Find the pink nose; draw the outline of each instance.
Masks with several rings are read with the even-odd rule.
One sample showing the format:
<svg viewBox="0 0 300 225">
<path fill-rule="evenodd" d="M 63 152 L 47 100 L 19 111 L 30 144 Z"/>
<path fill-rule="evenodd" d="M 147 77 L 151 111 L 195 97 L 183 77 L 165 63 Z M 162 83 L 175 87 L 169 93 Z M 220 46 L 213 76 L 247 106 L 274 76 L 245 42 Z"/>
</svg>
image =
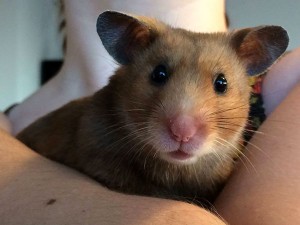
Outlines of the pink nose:
<svg viewBox="0 0 300 225">
<path fill-rule="evenodd" d="M 180 142 L 188 142 L 196 133 L 198 129 L 197 126 L 195 119 L 193 117 L 185 115 L 180 115 L 171 120 L 170 123 L 170 130 L 172 134 L 172 138 L 177 141 Z"/>
</svg>

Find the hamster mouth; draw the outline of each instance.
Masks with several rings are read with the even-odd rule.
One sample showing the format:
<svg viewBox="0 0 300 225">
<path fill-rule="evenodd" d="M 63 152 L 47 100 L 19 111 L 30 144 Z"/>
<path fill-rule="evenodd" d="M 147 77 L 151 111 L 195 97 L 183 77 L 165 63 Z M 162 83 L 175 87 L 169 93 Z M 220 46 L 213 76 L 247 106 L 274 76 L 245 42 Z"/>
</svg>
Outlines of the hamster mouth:
<svg viewBox="0 0 300 225">
<path fill-rule="evenodd" d="M 169 162 L 169 163 L 181 165 L 187 165 L 192 164 L 196 162 L 198 158 L 197 155 L 191 153 L 187 153 L 184 151 L 180 149 L 174 151 L 161 153 L 160 155 L 162 158 L 163 159 Z"/>
<path fill-rule="evenodd" d="M 191 154 L 189 154 L 179 149 L 180 150 L 173 151 L 168 153 L 168 155 L 172 158 L 176 160 L 186 160 L 191 158 L 194 156 Z"/>
</svg>

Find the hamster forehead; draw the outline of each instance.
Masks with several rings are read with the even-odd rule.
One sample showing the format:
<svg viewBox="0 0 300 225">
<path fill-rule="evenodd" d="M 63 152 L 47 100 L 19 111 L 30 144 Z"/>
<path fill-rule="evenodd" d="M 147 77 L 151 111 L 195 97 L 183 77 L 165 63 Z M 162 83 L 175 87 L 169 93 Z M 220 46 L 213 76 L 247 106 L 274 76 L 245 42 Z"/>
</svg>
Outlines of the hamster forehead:
<svg viewBox="0 0 300 225">
<path fill-rule="evenodd" d="M 245 84 L 247 81 L 244 68 L 233 49 L 229 46 L 229 36 L 223 33 L 209 34 L 194 33 L 179 29 L 170 29 L 160 35 L 154 43 L 136 59 L 136 63 L 134 65 L 136 71 L 143 71 L 139 75 L 150 74 L 157 65 L 165 65 L 168 69 L 171 75 L 171 79 L 175 79 L 172 76 L 176 77 L 198 79 L 213 80 L 218 73 L 223 73 L 229 79 L 238 85 L 238 89 L 243 89 Z"/>
</svg>

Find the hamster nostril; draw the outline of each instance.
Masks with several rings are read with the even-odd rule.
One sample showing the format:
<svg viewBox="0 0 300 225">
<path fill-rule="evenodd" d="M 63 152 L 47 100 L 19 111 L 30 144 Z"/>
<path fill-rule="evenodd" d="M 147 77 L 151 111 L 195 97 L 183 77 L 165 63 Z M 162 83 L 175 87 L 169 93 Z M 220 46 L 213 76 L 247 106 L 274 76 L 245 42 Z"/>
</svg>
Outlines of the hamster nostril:
<svg viewBox="0 0 300 225">
<path fill-rule="evenodd" d="M 170 126 L 170 130 L 172 138 L 178 142 L 189 142 L 192 137 L 196 134 L 197 130 L 197 126 L 196 126 L 194 118 L 189 116 L 179 116 L 177 117 L 171 121 Z"/>
<path fill-rule="evenodd" d="M 174 139 L 179 142 L 188 142 L 192 136 L 191 135 L 185 136 L 179 134 L 175 134 L 173 130 L 171 129 L 173 139 Z"/>
<path fill-rule="evenodd" d="M 183 137 L 182 140 L 184 142 L 188 142 L 191 137 L 189 136 L 185 137 Z"/>
</svg>

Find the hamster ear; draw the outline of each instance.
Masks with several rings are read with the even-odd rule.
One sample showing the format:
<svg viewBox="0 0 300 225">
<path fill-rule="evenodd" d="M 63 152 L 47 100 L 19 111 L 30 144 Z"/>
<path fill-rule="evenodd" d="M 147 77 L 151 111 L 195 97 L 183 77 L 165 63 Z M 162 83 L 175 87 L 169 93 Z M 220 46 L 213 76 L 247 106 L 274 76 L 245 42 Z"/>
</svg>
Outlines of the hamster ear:
<svg viewBox="0 0 300 225">
<path fill-rule="evenodd" d="M 260 74 L 264 72 L 283 54 L 287 47 L 289 42 L 289 38 L 287 32 L 282 27 L 278 26 L 262 26 L 260 27 L 248 28 L 240 30 L 233 32 L 232 36 L 231 43 L 237 54 L 246 64 L 247 72 L 250 76 L 256 75 Z"/>
<path fill-rule="evenodd" d="M 110 11 L 106 11 L 99 15 L 97 22 L 97 32 L 105 48 L 112 57 L 119 63 L 125 65 L 131 63 L 133 59 L 135 53 L 148 47 L 153 41 L 157 33 L 150 26 L 134 17 L 124 14 L 118 12 Z"/>
</svg>

